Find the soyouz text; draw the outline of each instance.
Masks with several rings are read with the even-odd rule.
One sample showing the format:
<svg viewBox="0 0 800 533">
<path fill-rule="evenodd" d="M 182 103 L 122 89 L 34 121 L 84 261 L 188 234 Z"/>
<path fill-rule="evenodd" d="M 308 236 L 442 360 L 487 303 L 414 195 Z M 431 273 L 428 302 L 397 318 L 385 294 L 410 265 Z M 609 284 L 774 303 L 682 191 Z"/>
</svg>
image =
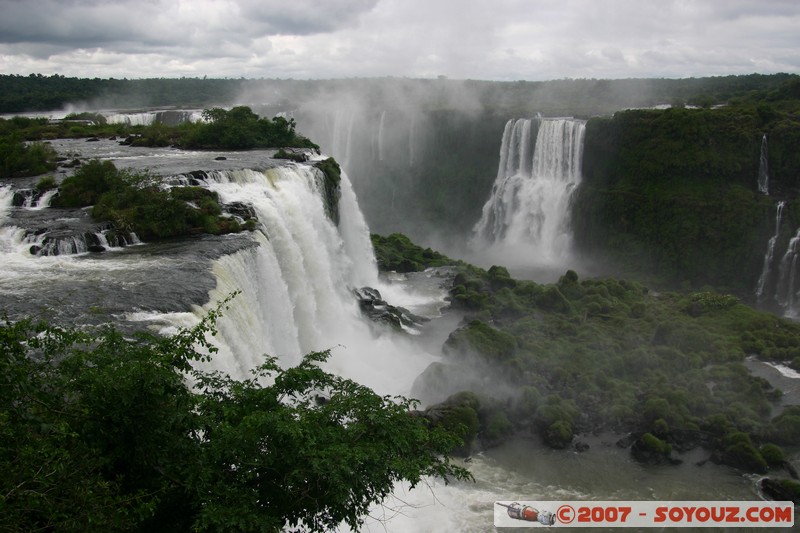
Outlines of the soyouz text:
<svg viewBox="0 0 800 533">
<path fill-rule="evenodd" d="M 605 526 L 624 527 L 763 527 L 792 527 L 794 523 L 794 504 L 789 502 L 737 501 L 686 501 L 682 502 L 654 501 L 497 501 L 494 507 L 494 523 L 496 527 L 601 527 Z"/>
</svg>

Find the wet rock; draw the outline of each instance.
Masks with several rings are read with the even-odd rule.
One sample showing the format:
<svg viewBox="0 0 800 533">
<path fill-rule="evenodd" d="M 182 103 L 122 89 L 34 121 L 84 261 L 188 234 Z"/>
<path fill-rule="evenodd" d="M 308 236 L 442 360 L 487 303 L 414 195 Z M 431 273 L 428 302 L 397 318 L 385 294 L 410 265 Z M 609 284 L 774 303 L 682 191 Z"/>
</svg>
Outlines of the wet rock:
<svg viewBox="0 0 800 533">
<path fill-rule="evenodd" d="M 418 327 L 429 320 L 414 314 L 404 308 L 388 304 L 382 297 L 378 290 L 370 287 L 365 287 L 352 290 L 359 303 L 362 313 L 373 321 L 386 323 L 399 330 L 401 330 L 405 327 L 411 328 Z"/>
<path fill-rule="evenodd" d="M 778 501 L 791 501 L 796 505 L 800 504 L 800 482 L 784 479 L 763 478 L 759 482 L 759 488 L 763 491 L 764 495 L 773 500 Z"/>
</svg>

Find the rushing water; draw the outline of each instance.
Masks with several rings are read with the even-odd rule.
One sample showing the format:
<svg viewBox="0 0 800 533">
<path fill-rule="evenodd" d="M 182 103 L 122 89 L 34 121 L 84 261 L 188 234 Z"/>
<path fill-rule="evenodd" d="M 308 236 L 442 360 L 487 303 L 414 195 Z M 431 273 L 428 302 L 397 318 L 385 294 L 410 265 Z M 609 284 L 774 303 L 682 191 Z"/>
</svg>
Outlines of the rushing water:
<svg viewBox="0 0 800 533">
<path fill-rule="evenodd" d="M 242 291 L 219 323 L 219 353 L 211 365 L 243 378 L 264 353 L 277 354 L 284 365 L 293 364 L 308 350 L 334 349 L 327 368 L 387 394 L 409 394 L 414 380 L 430 363 L 441 360 L 439 348 L 461 317 L 441 311 L 446 295 L 439 272 L 431 271 L 412 275 L 378 276 L 365 223 L 347 177 L 343 175 L 338 227 L 325 214 L 318 173 L 311 166 L 271 160 L 269 151 L 224 154 L 199 152 L 121 147 L 111 142 L 62 141 L 54 144 L 60 152 L 112 159 L 121 168 L 150 168 L 178 183 L 186 179 L 189 171 L 202 170 L 201 184 L 217 192 L 223 202 L 246 202 L 254 208 L 262 225 L 258 232 L 136 246 L 95 253 L 36 258 L 25 238 L 32 211 L 41 206 L 12 207 L 13 190 L 0 183 L 0 296 L 10 316 L 33 314 L 80 325 L 96 324 L 111 316 L 125 328 L 146 327 L 165 332 L 196 323 L 208 307 L 237 289 Z M 478 455 L 467 464 L 477 481 L 447 485 L 431 479 L 413 491 L 401 486 L 385 504 L 375 507 L 364 530 L 377 532 L 492 531 L 493 501 L 515 499 L 756 499 L 755 479 L 710 463 L 696 465 L 707 457 L 700 449 L 686 455 L 682 466 L 644 467 L 631 460 L 628 450 L 615 446 L 617 435 L 579 436 L 591 449 L 581 454 L 547 449 L 538 441 L 523 435 L 504 446 Z M 403 335 L 369 324 L 360 314 L 350 288 L 365 285 L 377 286 L 389 301 L 435 319 L 417 335 Z M 538 176 L 533 169 L 555 163 L 522 144 L 526 126 L 522 125 L 516 153 L 509 148 L 504 170 L 517 158 L 515 175 Z M 541 128 L 564 131 L 578 141 L 580 123 L 545 121 Z M 35 215 L 54 224 L 62 212 L 41 209 Z M 575 176 L 579 170 L 562 157 L 558 165 Z M 514 234 L 510 223 L 504 235 Z"/>
<path fill-rule="evenodd" d="M 768 146 L 766 133 L 762 138 L 760 152 L 758 178 L 757 183 L 759 192 L 769 195 L 769 180 L 768 157 Z"/>
<path fill-rule="evenodd" d="M 484 206 L 481 218 L 474 228 L 473 248 L 480 250 L 488 248 L 493 258 L 503 258 L 506 264 L 517 267 L 561 265 L 569 263 L 571 248 L 571 233 L 569 228 L 570 200 L 580 182 L 585 122 L 573 119 L 512 119 L 507 123 L 503 136 L 497 175 L 490 197 Z"/>
</svg>

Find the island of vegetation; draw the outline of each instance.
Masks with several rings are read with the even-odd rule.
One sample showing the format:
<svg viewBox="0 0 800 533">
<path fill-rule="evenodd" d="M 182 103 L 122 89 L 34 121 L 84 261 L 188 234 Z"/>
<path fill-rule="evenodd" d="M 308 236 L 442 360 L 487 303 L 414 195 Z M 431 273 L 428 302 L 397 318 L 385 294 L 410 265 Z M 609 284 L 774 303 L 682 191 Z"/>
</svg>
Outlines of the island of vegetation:
<svg viewBox="0 0 800 533">
<path fill-rule="evenodd" d="M 373 240 L 379 265 L 417 270 L 447 264 L 455 271 L 450 291 L 452 307 L 466 314 L 461 327 L 451 334 L 445 345 L 447 361 L 431 365 L 415 385 L 415 394 L 430 400 L 448 390 L 452 395 L 430 409 L 443 419 L 451 418 L 470 429 L 464 454 L 478 446 L 495 446 L 519 432 L 536 435 L 553 448 L 587 449 L 579 435 L 611 431 L 620 435 L 619 446 L 629 446 L 634 457 L 646 463 L 671 463 L 683 452 L 699 447 L 707 450 L 709 459 L 747 471 L 797 477 L 780 447 L 800 445 L 800 406 L 776 407 L 782 392 L 748 371 L 746 358 L 790 365 L 800 371 L 800 324 L 745 306 L 734 296 L 710 290 L 656 293 L 636 282 L 619 279 L 580 279 L 574 271 L 567 271 L 557 283 L 544 285 L 512 278 L 504 267 L 496 266 L 484 270 L 418 247 L 403 235 L 375 236 Z M 507 386 L 508 394 L 500 399 L 484 387 L 486 375 Z M 788 479 L 784 484 L 799 489 L 800 485 Z M 792 497 L 800 501 L 800 489 Z"/>
</svg>

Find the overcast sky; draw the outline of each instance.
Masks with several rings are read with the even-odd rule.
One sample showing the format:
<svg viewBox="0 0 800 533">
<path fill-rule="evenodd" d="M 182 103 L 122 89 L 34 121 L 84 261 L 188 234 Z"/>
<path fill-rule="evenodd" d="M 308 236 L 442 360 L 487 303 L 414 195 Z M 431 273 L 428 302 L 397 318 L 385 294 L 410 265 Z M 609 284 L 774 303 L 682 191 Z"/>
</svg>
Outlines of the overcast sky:
<svg viewBox="0 0 800 533">
<path fill-rule="evenodd" d="M 167 77 L 328 78 L 385 76 L 432 77 L 442 75 L 457 79 L 538 80 L 569 78 L 681 77 L 754 73 L 800 72 L 800 0 L 232 0 L 0 0 L 0 74 L 36 73 L 86 77 Z"/>
</svg>

